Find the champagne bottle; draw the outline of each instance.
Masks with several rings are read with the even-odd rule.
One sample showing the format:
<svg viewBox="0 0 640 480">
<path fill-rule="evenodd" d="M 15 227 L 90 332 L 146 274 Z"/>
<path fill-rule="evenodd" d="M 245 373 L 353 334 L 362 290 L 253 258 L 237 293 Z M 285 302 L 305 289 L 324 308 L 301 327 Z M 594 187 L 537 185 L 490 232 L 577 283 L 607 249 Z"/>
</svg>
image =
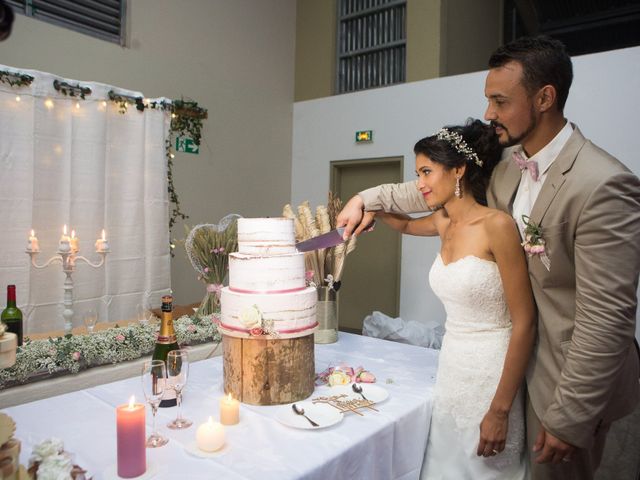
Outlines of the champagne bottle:
<svg viewBox="0 0 640 480">
<path fill-rule="evenodd" d="M 171 295 L 166 295 L 162 297 L 162 304 L 161 311 L 162 313 L 161 326 L 152 357 L 153 360 L 163 360 L 166 364 L 168 351 L 180 349 L 177 342 L 173 324 L 172 303 L 173 299 Z M 169 388 L 165 383 L 165 392 L 159 406 L 163 408 L 177 405 L 176 395 L 174 390 Z"/>
<path fill-rule="evenodd" d="M 16 289 L 15 285 L 7 285 L 7 306 L 2 312 L 0 317 L 2 322 L 6 324 L 8 332 L 16 333 L 19 347 L 23 342 L 23 321 L 22 312 L 16 307 Z"/>
</svg>

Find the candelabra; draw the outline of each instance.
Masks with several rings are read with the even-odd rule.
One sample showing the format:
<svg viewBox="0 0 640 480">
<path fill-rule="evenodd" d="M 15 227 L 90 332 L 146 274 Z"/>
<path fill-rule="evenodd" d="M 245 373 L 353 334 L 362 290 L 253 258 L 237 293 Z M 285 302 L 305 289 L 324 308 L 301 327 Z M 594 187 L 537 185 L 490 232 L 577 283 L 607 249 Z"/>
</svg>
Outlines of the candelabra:
<svg viewBox="0 0 640 480">
<path fill-rule="evenodd" d="M 71 237 L 66 236 L 66 224 L 63 235 L 59 243 L 57 254 L 48 259 L 44 264 L 40 265 L 36 263 L 36 256 L 40 251 L 37 239 L 32 229 L 26 251 L 30 256 L 32 266 L 37 269 L 43 269 L 54 263 L 61 263 L 63 271 L 66 276 L 64 283 L 64 298 L 63 302 L 64 306 L 63 314 L 65 334 L 71 334 L 72 330 L 73 306 L 73 290 L 74 286 L 72 276 L 75 271 L 77 261 L 83 261 L 91 267 L 96 269 L 102 267 L 106 261 L 106 256 L 110 251 L 109 246 L 105 238 L 105 231 L 102 232 L 102 238 L 97 240 L 95 245 L 96 251 L 102 258 L 96 263 L 83 256 L 79 255 L 78 240 L 73 230 Z"/>
</svg>

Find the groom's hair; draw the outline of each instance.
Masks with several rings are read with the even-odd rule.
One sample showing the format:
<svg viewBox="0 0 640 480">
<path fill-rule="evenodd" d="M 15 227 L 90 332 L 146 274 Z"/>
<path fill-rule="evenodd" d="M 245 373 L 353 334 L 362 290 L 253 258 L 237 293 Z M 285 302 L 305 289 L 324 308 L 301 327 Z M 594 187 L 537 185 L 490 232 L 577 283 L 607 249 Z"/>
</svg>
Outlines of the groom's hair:
<svg viewBox="0 0 640 480">
<path fill-rule="evenodd" d="M 563 43 L 547 36 L 538 36 L 536 37 L 522 37 L 498 48 L 491 56 L 488 64 L 489 68 L 499 68 L 512 61 L 520 62 L 523 69 L 523 85 L 531 95 L 545 85 L 551 85 L 556 89 L 558 110 L 562 113 L 568 96 L 573 77 L 572 63 Z"/>
</svg>

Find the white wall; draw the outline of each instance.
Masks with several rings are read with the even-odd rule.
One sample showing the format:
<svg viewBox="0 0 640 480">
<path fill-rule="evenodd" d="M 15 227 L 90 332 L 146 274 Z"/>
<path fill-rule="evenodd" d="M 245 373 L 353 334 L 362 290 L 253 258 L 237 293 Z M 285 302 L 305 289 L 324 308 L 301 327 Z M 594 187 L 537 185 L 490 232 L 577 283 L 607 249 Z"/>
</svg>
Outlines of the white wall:
<svg viewBox="0 0 640 480">
<path fill-rule="evenodd" d="M 124 47 L 17 14 L 11 38 L 0 43 L 0 63 L 16 67 L 46 71 L 69 78 L 102 82 L 141 92 L 150 97 L 165 96 L 171 98 L 190 97 L 209 110 L 209 118 L 205 121 L 200 155 L 176 154 L 174 180 L 183 211 L 189 215 L 188 224 L 214 223 L 231 211 L 246 216 L 276 215 L 290 199 L 292 108 L 294 97 L 295 24 L 296 0 L 129 0 L 127 19 L 128 41 Z M 172 262 L 172 287 L 177 305 L 201 301 L 205 292 L 180 245 Z M 173 228 L 173 238 L 182 239 L 186 236 L 181 222 Z"/>
<path fill-rule="evenodd" d="M 486 71 L 470 74 L 441 78 L 363 92 L 297 103 L 294 108 L 292 203 L 296 205 L 307 198 L 312 204 L 324 203 L 329 186 L 329 161 L 404 155 L 405 180 L 415 178 L 412 147 L 418 139 L 433 133 L 443 125 L 464 122 L 468 116 L 482 118 L 486 103 L 483 93 Z M 578 124 L 584 135 L 620 159 L 636 173 L 640 175 L 640 136 L 638 129 L 640 106 L 640 47 L 574 57 L 574 81 L 566 108 L 566 117 Z M 428 286 L 427 273 L 439 248 L 439 240 L 404 236 L 402 248 L 400 315 L 404 319 L 421 321 L 444 320 L 444 310 Z M 355 145 L 354 131 L 374 129 L 374 143 Z M 640 332 L 640 321 L 636 331 Z"/>
</svg>

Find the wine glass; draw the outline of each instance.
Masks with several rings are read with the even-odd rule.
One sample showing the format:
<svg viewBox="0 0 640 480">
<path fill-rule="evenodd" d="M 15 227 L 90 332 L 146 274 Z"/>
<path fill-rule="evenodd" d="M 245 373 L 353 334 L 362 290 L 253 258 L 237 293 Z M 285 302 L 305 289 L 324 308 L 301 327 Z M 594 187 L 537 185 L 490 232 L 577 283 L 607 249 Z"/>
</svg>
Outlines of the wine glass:
<svg viewBox="0 0 640 480">
<path fill-rule="evenodd" d="M 147 308 L 142 304 L 137 304 L 136 307 L 136 315 L 138 322 L 142 325 L 147 325 L 149 322 L 149 312 Z"/>
<path fill-rule="evenodd" d="M 98 316 L 97 311 L 93 309 L 88 309 L 83 315 L 83 320 L 89 334 L 92 334 L 96 325 L 98 320 Z"/>
<path fill-rule="evenodd" d="M 167 380 L 167 376 L 165 362 L 161 360 L 149 360 L 144 362 L 141 376 L 144 395 L 148 404 L 151 406 L 152 414 L 152 433 L 146 441 L 146 446 L 150 448 L 154 448 L 162 446 L 168 442 L 167 438 L 159 434 L 156 429 L 156 413 L 165 391 Z"/>
<path fill-rule="evenodd" d="M 181 411 L 182 397 L 182 391 L 186 384 L 188 378 L 189 362 L 187 350 L 182 349 L 168 351 L 166 365 L 168 382 L 171 388 L 175 391 L 178 409 L 177 418 L 167 425 L 170 429 L 184 429 L 192 426 L 192 421 L 182 417 Z"/>
</svg>

